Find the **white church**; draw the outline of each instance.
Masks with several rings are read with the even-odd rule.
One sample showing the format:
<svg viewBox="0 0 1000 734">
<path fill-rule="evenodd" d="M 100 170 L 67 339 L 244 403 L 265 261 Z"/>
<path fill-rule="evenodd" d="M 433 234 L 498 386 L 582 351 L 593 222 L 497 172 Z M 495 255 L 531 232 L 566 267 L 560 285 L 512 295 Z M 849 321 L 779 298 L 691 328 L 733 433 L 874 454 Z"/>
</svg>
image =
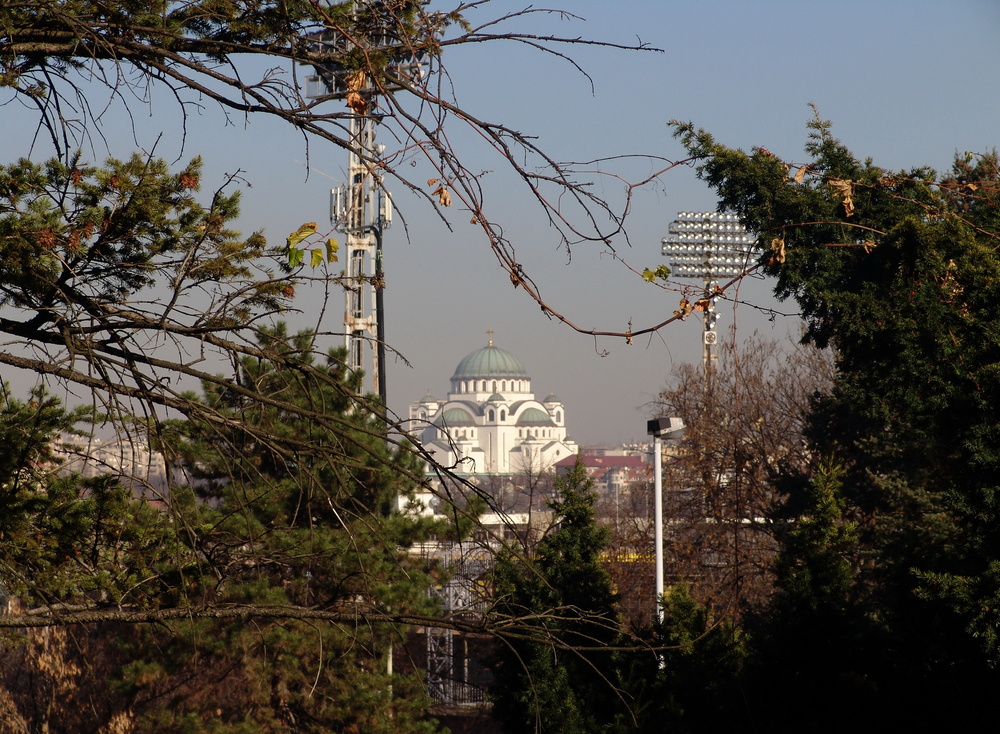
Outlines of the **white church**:
<svg viewBox="0 0 1000 734">
<path fill-rule="evenodd" d="M 567 436 L 565 408 L 557 397 L 551 394 L 542 401 L 536 400 L 528 374 L 520 361 L 514 355 L 494 345 L 491 337 L 487 345 L 472 352 L 462 359 L 451 378 L 451 388 L 445 400 L 427 396 L 411 405 L 409 413 L 411 432 L 442 466 L 451 467 L 459 474 L 518 474 L 550 471 L 556 462 L 578 453 L 578 445 Z"/>
</svg>

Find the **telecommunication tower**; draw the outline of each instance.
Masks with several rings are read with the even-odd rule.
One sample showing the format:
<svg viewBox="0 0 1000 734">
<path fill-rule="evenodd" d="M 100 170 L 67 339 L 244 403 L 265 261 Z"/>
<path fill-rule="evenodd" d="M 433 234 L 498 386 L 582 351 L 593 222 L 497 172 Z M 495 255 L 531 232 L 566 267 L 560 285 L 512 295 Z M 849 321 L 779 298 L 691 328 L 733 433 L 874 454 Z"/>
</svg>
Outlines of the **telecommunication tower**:
<svg viewBox="0 0 1000 734">
<path fill-rule="evenodd" d="M 386 405 L 384 286 L 382 244 L 384 231 L 392 224 L 392 199 L 384 184 L 381 162 L 386 147 L 375 143 L 377 125 L 382 116 L 374 112 L 376 95 L 402 88 L 385 81 L 392 77 L 418 81 L 424 76 L 422 54 L 407 52 L 399 54 L 389 62 L 382 84 L 377 87 L 363 70 L 351 69 L 335 64 L 314 67 L 315 74 L 307 78 L 307 96 L 312 99 L 345 99 L 350 108 L 347 182 L 331 189 L 330 216 L 332 225 L 346 236 L 342 253 L 345 261 L 343 281 L 345 293 L 344 337 L 350 368 L 365 372 L 367 385 Z M 349 38 L 343 33 L 329 31 L 315 34 L 308 38 L 313 47 L 339 54 L 346 54 L 363 43 L 369 49 L 398 48 L 401 40 L 396 37 L 390 10 L 385 9 L 385 24 L 372 23 L 366 36 L 355 35 Z M 354 0 L 351 11 L 357 16 L 362 10 L 371 18 L 377 18 L 385 0 Z"/>
<path fill-rule="evenodd" d="M 718 315 L 713 305 L 719 296 L 717 279 L 732 278 L 744 272 L 753 256 L 750 248 L 756 239 L 744 229 L 735 215 L 715 212 L 679 212 L 676 220 L 670 223 L 667 236 L 662 239 L 662 255 L 670 258 L 671 277 L 699 279 L 703 281 L 707 308 L 704 313 L 703 358 L 707 387 L 717 365 L 717 348 L 718 338 L 716 323 Z"/>
</svg>

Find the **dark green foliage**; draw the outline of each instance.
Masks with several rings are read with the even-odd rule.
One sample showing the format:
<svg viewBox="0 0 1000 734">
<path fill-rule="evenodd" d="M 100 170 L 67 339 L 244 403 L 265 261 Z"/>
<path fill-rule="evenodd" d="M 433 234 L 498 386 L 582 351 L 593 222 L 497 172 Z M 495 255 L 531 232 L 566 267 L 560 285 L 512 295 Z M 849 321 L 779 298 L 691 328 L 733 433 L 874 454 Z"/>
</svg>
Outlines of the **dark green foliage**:
<svg viewBox="0 0 1000 734">
<path fill-rule="evenodd" d="M 756 722 L 767 722 L 768 731 L 798 731 L 803 725 L 825 731 L 843 730 L 861 714 L 872 717 L 882 662 L 870 655 L 870 646 L 885 642 L 883 632 L 863 597 L 865 590 L 857 581 L 861 560 L 857 524 L 845 518 L 846 504 L 841 493 L 842 468 L 828 462 L 821 465 L 795 498 L 795 508 L 786 508 L 787 518 L 779 523 L 778 535 L 782 550 L 775 567 L 775 592 L 766 607 L 745 621 L 752 635 L 753 651 L 746 673 L 747 706 Z"/>
<path fill-rule="evenodd" d="M 432 723 L 420 721 L 427 704 L 419 677 L 387 674 L 387 654 L 404 639 L 403 627 L 376 620 L 377 616 L 434 614 L 427 592 L 431 579 L 404 549 L 414 541 L 426 538 L 433 525 L 396 514 L 396 499 L 411 490 L 420 468 L 405 450 L 389 452 L 378 420 L 350 409 L 349 392 L 358 379 L 344 367 L 343 354 L 335 352 L 308 379 L 293 369 L 275 370 L 266 359 L 247 358 L 240 368 L 239 383 L 299 406 L 304 415 L 291 415 L 265 402 L 244 402 L 238 393 L 208 385 L 206 399 L 229 422 L 215 427 L 178 424 L 162 434 L 165 448 L 178 452 L 192 481 L 193 499 L 175 508 L 182 523 L 192 530 L 205 564 L 197 577 L 188 575 L 186 595 L 192 602 L 341 611 L 358 617 L 338 624 L 258 620 L 250 624 L 204 621 L 172 625 L 170 636 L 146 628 L 129 637 L 136 664 L 122 672 L 119 683 L 132 699 L 148 703 L 136 708 L 141 731 L 312 731 L 349 730 L 371 732 L 434 731 Z M 312 340 L 309 335 L 288 336 L 281 326 L 263 336 L 262 351 L 311 363 Z M 295 438 L 291 452 L 261 440 L 261 432 Z M 340 425 L 337 433 L 305 417 L 311 410 Z"/>
<path fill-rule="evenodd" d="M 743 635 L 730 620 L 714 620 L 707 609 L 692 598 L 686 585 L 680 584 L 667 589 L 663 602 L 664 621 L 656 629 L 656 645 L 662 649 L 659 668 L 650 677 L 655 681 L 648 695 L 651 705 L 643 731 L 697 732 L 710 731 L 739 730 L 744 721 L 745 700 L 738 681 L 745 655 Z"/>
<path fill-rule="evenodd" d="M 160 565 L 173 557 L 177 543 L 149 505 L 132 502 L 132 496 L 112 475 L 87 478 L 60 470 L 63 460 L 55 451 L 63 434 L 78 433 L 78 424 L 90 416 L 87 410 L 66 411 L 57 400 L 42 389 L 34 389 L 27 403 L 12 397 L 7 386 L 0 384 L 0 585 L 23 604 L 33 606 L 53 603 L 76 604 L 95 598 L 114 605 L 122 603 L 145 605 L 160 587 L 157 578 Z"/>
<path fill-rule="evenodd" d="M 762 148 L 746 153 L 727 148 L 688 124 L 676 124 L 676 133 L 699 162 L 700 175 L 719 192 L 721 208 L 735 212 L 759 236 L 762 269 L 777 277 L 777 294 L 796 299 L 807 320 L 807 339 L 837 349 L 837 379 L 834 391 L 815 405 L 809 436 L 815 456 L 828 456 L 844 470 L 837 477 L 819 475 L 814 486 L 838 487 L 834 506 L 817 494 L 799 502 L 807 482 L 787 477 L 792 509 L 806 504 L 804 526 L 786 538 L 783 585 L 775 613 L 791 600 L 826 619 L 829 638 L 812 629 L 816 657 L 854 646 L 866 660 L 827 659 L 827 676 L 861 676 L 881 711 L 902 712 L 936 690 L 960 691 L 971 697 L 995 680 L 1000 656 L 998 625 L 1000 534 L 997 493 L 1000 488 L 1000 387 L 996 365 L 1000 363 L 1000 259 L 997 255 L 997 204 L 1000 185 L 996 153 L 960 157 L 950 175 L 941 177 L 925 167 L 894 173 L 855 158 L 831 134 L 827 123 L 816 118 L 807 148 L 808 163 L 787 164 Z M 803 546 L 836 548 L 851 527 L 857 536 L 847 593 L 831 594 L 847 580 L 837 554 L 813 553 L 801 569 Z M 825 525 L 831 537 L 820 537 L 816 518 L 840 513 L 845 522 Z"/>
<path fill-rule="evenodd" d="M 607 529 L 596 525 L 593 493 L 583 465 L 578 463 L 568 474 L 555 479 L 556 498 L 551 507 L 556 524 L 534 547 L 513 549 L 497 558 L 495 573 L 496 610 L 502 617 L 521 618 L 511 635 L 501 634 L 495 672 L 494 713 L 508 734 L 534 732 L 572 733 L 609 731 L 626 707 L 620 694 L 617 663 L 611 651 L 602 648 L 621 640 L 615 610 L 616 597 L 599 556 L 607 541 Z"/>
<path fill-rule="evenodd" d="M 76 325 L 65 334 L 83 340 L 79 327 L 93 322 L 136 292 L 160 283 L 176 287 L 178 297 L 187 298 L 207 282 L 249 280 L 256 269 L 251 263 L 265 255 L 266 242 L 258 232 L 245 239 L 227 225 L 239 215 L 239 193 L 217 194 L 207 207 L 195 198 L 200 185 L 201 163 L 197 158 L 181 171 L 172 174 L 163 161 L 135 155 L 126 161 L 111 159 L 102 167 L 87 165 L 76 156 L 68 164 L 53 159 L 42 165 L 25 160 L 0 168 L 0 303 L 38 314 L 22 325 L 4 320 L 4 329 L 20 336 L 34 336 L 42 341 L 62 323 Z M 283 301 L 285 284 L 265 279 L 253 284 L 222 310 L 206 309 L 202 325 L 218 326 L 224 321 L 241 324 L 261 309 L 277 309 Z M 35 336 L 31 329 L 48 328 Z"/>
<path fill-rule="evenodd" d="M 406 449 L 389 450 L 380 420 L 353 409 L 349 396 L 358 379 L 344 367 L 342 353 L 332 352 L 324 365 L 301 373 L 288 365 L 312 363 L 312 339 L 307 335 L 288 336 L 280 327 L 265 334 L 262 352 L 282 359 L 283 371 L 267 358 L 246 358 L 231 391 L 205 386 L 217 420 L 209 424 L 181 421 L 159 424 L 156 442 L 191 481 L 161 499 L 162 510 L 136 500 L 112 477 L 83 478 L 58 472 L 59 463 L 52 450 L 60 431 L 72 431 L 85 411 L 67 412 L 41 390 L 24 404 L 3 391 L 0 418 L 0 494 L 0 568 L 5 589 L 38 615 L 42 605 L 64 605 L 101 611 L 185 608 L 224 610 L 238 604 L 245 611 L 240 619 L 196 619 L 124 627 L 107 621 L 74 633 L 55 661 L 68 672 L 61 678 L 65 705 L 97 695 L 87 680 L 94 673 L 109 685 L 94 716 L 125 716 L 138 732 L 235 732 L 298 731 L 431 732 L 437 728 L 423 717 L 428 703 L 419 675 L 388 674 L 388 654 L 405 639 L 405 627 L 385 618 L 434 615 L 428 570 L 405 549 L 438 528 L 428 522 L 396 513 L 397 497 L 405 497 L 421 474 L 419 464 Z M 1 693 L 29 720 L 33 700 L 51 695 L 10 667 Z M 296 619 L 296 610 L 330 612 L 333 621 Z M 55 664 L 27 654 L 20 669 Z M 239 388 L 252 383 L 259 400 L 244 401 Z M 46 708 L 57 721 L 60 701 Z M 31 650 L 12 638 L 11 650 Z M 299 412 L 282 411 L 284 404 L 298 406 Z M 287 437 L 290 442 L 268 441 L 269 436 Z"/>
</svg>

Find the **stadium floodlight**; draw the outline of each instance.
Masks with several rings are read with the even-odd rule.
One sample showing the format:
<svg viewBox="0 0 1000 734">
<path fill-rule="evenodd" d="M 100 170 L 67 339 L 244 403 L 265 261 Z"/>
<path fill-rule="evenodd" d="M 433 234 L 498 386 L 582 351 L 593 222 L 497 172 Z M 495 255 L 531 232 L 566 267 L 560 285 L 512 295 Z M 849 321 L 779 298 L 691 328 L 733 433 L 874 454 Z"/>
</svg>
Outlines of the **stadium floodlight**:
<svg viewBox="0 0 1000 734">
<path fill-rule="evenodd" d="M 699 279 L 704 282 L 707 309 L 705 313 L 703 337 L 703 355 L 707 387 L 717 361 L 716 347 L 718 339 L 716 328 L 717 314 L 713 306 L 717 298 L 717 279 L 736 277 L 743 273 L 754 259 L 752 248 L 757 239 L 745 230 L 735 214 L 716 212 L 679 212 L 676 219 L 670 223 L 667 236 L 661 240 L 661 254 L 670 259 L 671 277 Z"/>
</svg>

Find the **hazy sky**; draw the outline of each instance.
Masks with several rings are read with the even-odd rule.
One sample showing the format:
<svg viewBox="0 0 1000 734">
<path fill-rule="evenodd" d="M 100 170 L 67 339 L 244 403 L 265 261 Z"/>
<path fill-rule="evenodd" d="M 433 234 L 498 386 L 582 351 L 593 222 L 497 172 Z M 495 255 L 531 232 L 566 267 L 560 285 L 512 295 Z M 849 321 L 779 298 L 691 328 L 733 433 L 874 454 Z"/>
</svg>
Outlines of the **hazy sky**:
<svg viewBox="0 0 1000 734">
<path fill-rule="evenodd" d="M 989 150 L 1000 142 L 1000 8 L 997 0 L 841 0 L 838 4 L 808 0 L 705 0 L 701 2 L 555 0 L 581 19 L 549 17 L 530 30 L 630 44 L 639 40 L 665 53 L 631 53 L 591 48 L 563 49 L 579 61 L 595 85 L 568 63 L 516 44 L 478 44 L 444 57 L 459 102 L 478 115 L 532 135 L 558 160 L 583 161 L 629 153 L 679 159 L 683 153 L 668 131 L 668 119 L 691 120 L 726 144 L 747 149 L 760 145 L 791 162 L 802 161 L 811 102 L 853 152 L 892 170 L 926 164 L 944 170 L 956 152 Z M 664 385 L 674 365 L 700 359 L 701 322 L 693 318 L 631 345 L 612 339 L 595 341 L 543 316 L 538 306 L 513 288 L 466 211 L 450 211 L 454 231 L 441 226 L 414 196 L 393 191 L 409 227 L 399 221 L 385 235 L 387 338 L 411 365 L 390 361 L 387 372 L 390 407 L 401 413 L 427 391 L 441 398 L 461 357 L 486 343 L 489 328 L 496 344 L 518 355 L 532 377 L 536 394 L 556 393 L 565 403 L 571 436 L 584 445 L 643 439 L 649 402 Z M 468 169 L 495 171 L 485 177 L 487 211 L 502 225 L 549 304 L 583 327 L 617 331 L 660 323 L 677 307 L 678 294 L 646 284 L 600 245 L 580 245 L 569 255 L 490 152 L 465 130 L 454 128 L 451 141 L 465 152 Z M 237 169 L 248 182 L 241 225 L 247 230 L 262 228 L 276 242 L 303 223 L 327 218 L 329 185 L 343 181 L 346 153 L 314 143 L 308 157 L 301 137 L 276 122 L 236 120 L 227 125 L 218 110 L 208 107 L 189 119 L 184 157 L 205 155 L 208 191 Z M 659 243 L 678 211 L 715 208 L 713 194 L 687 169 L 675 169 L 635 193 L 628 222 L 628 235 L 611 242 L 621 259 L 638 270 L 660 264 Z M 155 152 L 169 159 L 177 158 L 181 116 L 167 99 L 136 105 L 134 125 L 109 115 L 105 153 L 125 156 L 139 145 L 148 151 L 163 130 Z M 738 338 L 758 329 L 779 339 L 797 328 L 794 318 L 767 319 L 749 304 L 772 305 L 766 282 L 746 282 L 739 295 L 748 303 L 721 309 L 720 332 L 736 324 Z M 28 118 L 9 105 L 0 109 L 0 159 L 8 161 L 29 152 Z M 494 0 L 475 12 L 472 21 L 525 8 L 523 3 Z M 654 163 L 605 164 L 638 180 L 655 170 Z M 322 328 L 335 331 L 343 309 L 339 293 L 324 312 Z M 306 324 L 323 308 L 318 295 L 306 293 L 300 304 Z M 620 201 L 624 186 L 609 177 L 598 184 L 605 196 Z"/>
</svg>

